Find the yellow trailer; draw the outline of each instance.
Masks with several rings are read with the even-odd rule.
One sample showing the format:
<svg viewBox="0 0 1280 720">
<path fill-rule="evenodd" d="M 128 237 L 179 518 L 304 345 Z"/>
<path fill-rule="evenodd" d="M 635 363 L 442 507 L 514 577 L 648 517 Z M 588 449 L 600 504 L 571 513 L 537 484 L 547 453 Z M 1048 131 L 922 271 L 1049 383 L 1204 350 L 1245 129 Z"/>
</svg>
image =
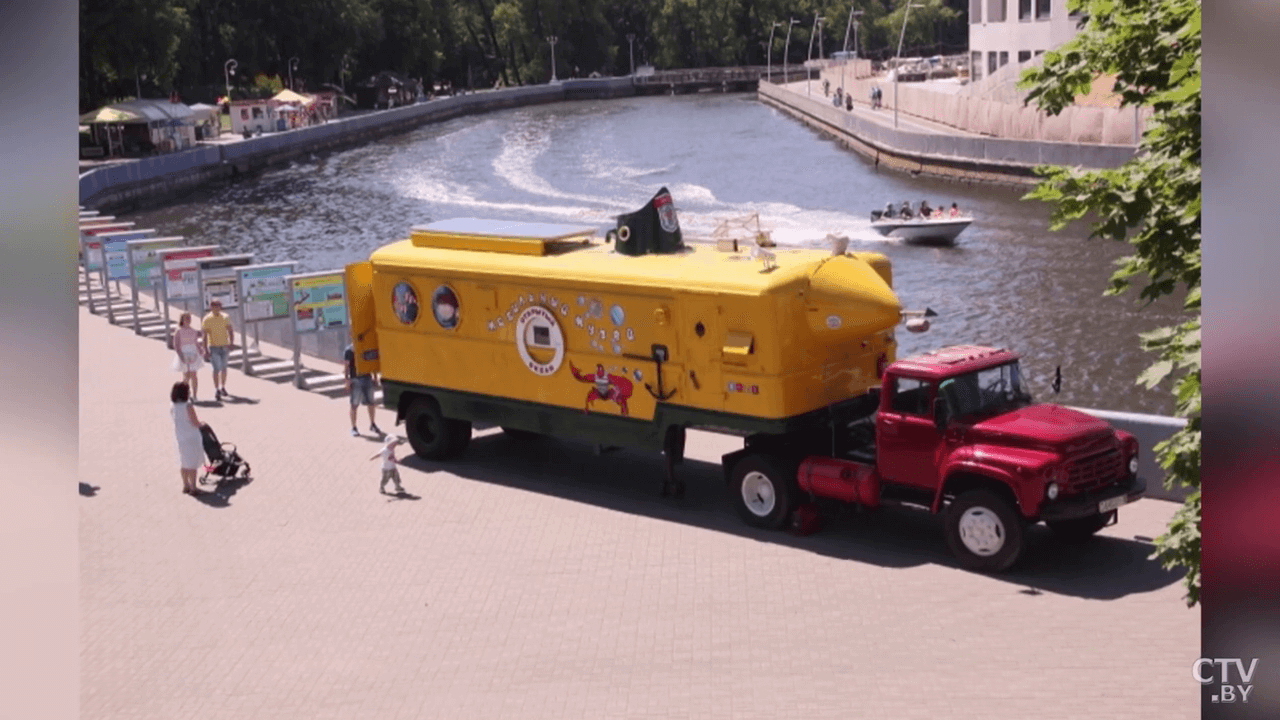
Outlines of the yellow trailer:
<svg viewBox="0 0 1280 720">
<path fill-rule="evenodd" d="M 357 371 L 382 374 L 385 406 L 394 409 L 416 454 L 438 460 L 462 452 L 470 438 L 472 421 L 496 424 L 508 432 L 571 436 L 609 445 L 646 446 L 666 452 L 670 466 L 682 459 L 685 428 L 702 428 L 745 436 L 790 436 L 829 421 L 832 413 L 865 399 L 895 355 L 894 329 L 903 318 L 887 257 L 873 253 L 683 244 L 665 188 L 647 208 L 655 222 L 627 215 L 602 239 L 594 227 L 461 219 L 413 227 L 410 237 L 375 250 L 368 261 L 346 267 Z"/>
</svg>

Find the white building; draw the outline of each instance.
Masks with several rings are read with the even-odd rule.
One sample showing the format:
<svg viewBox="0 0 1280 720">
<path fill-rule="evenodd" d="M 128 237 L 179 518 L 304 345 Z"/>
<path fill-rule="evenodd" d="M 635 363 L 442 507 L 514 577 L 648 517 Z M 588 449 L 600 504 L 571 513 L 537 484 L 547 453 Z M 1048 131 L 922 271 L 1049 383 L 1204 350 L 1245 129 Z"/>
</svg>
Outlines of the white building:
<svg viewBox="0 0 1280 720">
<path fill-rule="evenodd" d="M 1067 15 L 1067 0 L 970 0 L 969 16 L 971 24 L 969 34 L 971 82 L 976 83 L 993 74 L 1010 62 L 1023 63 L 1063 44 L 1076 35 L 1082 15 Z"/>
</svg>

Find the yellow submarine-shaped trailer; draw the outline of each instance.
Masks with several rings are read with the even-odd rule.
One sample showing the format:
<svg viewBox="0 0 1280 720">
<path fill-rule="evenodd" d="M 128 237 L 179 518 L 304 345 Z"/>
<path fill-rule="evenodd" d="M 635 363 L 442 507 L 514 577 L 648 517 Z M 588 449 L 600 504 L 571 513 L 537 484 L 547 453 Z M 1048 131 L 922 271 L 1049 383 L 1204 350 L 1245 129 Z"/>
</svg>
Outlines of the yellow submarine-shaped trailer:
<svg viewBox="0 0 1280 720">
<path fill-rule="evenodd" d="M 386 407 L 396 410 L 416 453 L 438 459 L 460 452 L 471 437 L 471 421 L 501 425 L 506 431 L 578 437 L 609 445 L 646 446 L 683 454 L 683 428 L 696 427 L 747 436 L 761 433 L 781 435 L 799 431 L 837 405 L 865 396 L 895 356 L 894 329 L 902 319 L 902 307 L 894 293 L 889 260 L 881 254 L 774 248 L 762 259 L 757 251 L 677 242 L 667 252 L 627 250 L 628 225 L 600 239 L 594 227 L 467 219 L 455 219 L 412 228 L 411 237 L 375 250 L 368 261 L 346 267 L 357 371 L 381 373 Z M 676 225 L 673 212 L 663 226 Z"/>
</svg>

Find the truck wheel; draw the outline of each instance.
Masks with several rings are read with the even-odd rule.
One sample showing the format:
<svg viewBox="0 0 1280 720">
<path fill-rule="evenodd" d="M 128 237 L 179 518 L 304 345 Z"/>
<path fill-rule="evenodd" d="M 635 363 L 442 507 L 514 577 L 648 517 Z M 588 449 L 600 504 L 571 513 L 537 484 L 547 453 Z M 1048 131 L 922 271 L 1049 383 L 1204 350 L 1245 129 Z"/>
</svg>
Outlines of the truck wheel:
<svg viewBox="0 0 1280 720">
<path fill-rule="evenodd" d="M 730 479 L 730 487 L 736 508 L 744 520 L 751 526 L 774 529 L 781 527 L 789 519 L 792 495 L 791 488 L 795 475 L 794 470 L 787 472 L 790 464 L 770 455 L 753 454 L 743 458 L 734 465 Z"/>
<path fill-rule="evenodd" d="M 407 438 L 414 452 L 420 457 L 430 460 L 442 460 L 456 455 L 467 444 L 459 439 L 459 433 L 455 421 L 444 417 L 437 401 L 429 396 L 414 400 L 408 411 L 405 421 Z M 468 431 L 466 439 L 470 440 Z"/>
<path fill-rule="evenodd" d="M 1113 510 L 1108 512 L 1083 518 L 1046 523 L 1055 536 L 1067 543 L 1081 543 L 1087 541 L 1103 528 L 1110 524 L 1117 512 Z"/>
<path fill-rule="evenodd" d="M 953 555 L 967 568 L 987 572 L 1001 572 L 1014 565 L 1022 553 L 1024 542 L 1024 523 L 1015 508 L 1007 501 L 988 490 L 971 490 L 960 495 L 949 505 L 944 518 L 946 540 Z"/>
</svg>

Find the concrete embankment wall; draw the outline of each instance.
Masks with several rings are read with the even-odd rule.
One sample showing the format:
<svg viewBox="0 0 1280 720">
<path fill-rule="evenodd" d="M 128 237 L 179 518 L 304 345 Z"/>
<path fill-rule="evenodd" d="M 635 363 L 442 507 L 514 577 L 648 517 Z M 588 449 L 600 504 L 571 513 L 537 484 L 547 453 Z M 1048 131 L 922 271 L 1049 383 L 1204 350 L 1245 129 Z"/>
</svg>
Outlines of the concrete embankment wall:
<svg viewBox="0 0 1280 720">
<path fill-rule="evenodd" d="M 1045 164 L 1099 168 L 1117 167 L 1130 159 L 1136 150 L 1129 146 L 1050 142 L 915 132 L 886 126 L 833 106 L 826 97 L 812 98 L 778 85 L 760 83 L 759 96 L 762 101 L 834 137 L 861 155 L 892 169 L 948 179 L 1019 185 L 1034 184 L 1037 180 L 1033 168 Z M 893 113 L 889 108 L 878 112 Z"/>
<path fill-rule="evenodd" d="M 630 77 L 586 80 L 568 80 L 557 84 L 522 87 L 442 98 L 381 112 L 373 112 L 287 132 L 267 134 L 242 141 L 206 146 L 186 151 L 101 167 L 82 174 L 79 180 L 79 204 L 92 209 L 127 208 L 160 201 L 213 181 L 253 172 L 303 156 L 355 146 L 383 136 L 407 131 L 428 122 L 437 122 L 464 115 L 514 107 L 571 100 L 630 96 L 636 94 Z"/>
</svg>

